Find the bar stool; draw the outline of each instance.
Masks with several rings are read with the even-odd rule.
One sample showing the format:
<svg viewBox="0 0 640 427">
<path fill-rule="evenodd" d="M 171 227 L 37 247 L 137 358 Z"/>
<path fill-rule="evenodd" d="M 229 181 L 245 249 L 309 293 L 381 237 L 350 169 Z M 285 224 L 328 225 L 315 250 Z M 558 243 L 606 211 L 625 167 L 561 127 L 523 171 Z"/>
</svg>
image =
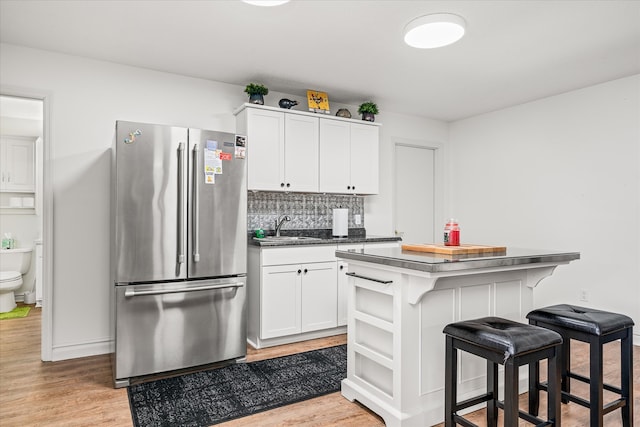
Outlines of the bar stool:
<svg viewBox="0 0 640 427">
<path fill-rule="evenodd" d="M 504 427 L 517 427 L 520 418 L 540 426 L 560 426 L 560 396 L 559 383 L 560 373 L 559 354 L 562 342 L 561 336 L 551 330 L 495 317 L 487 317 L 478 319 L 458 322 L 447 325 L 443 331 L 446 335 L 445 390 L 445 427 L 452 427 L 458 424 L 471 427 L 476 425 L 456 413 L 458 411 L 487 401 L 487 427 L 497 427 L 498 407 L 504 410 Z M 535 415 L 520 411 L 518 405 L 518 368 L 522 365 L 536 363 L 543 359 L 548 359 L 549 392 L 547 421 L 541 420 Z M 461 350 L 483 358 L 487 361 L 487 385 L 486 394 L 471 398 L 457 403 L 457 350 Z M 498 401 L 498 364 L 504 365 L 504 402 Z"/>
<path fill-rule="evenodd" d="M 633 329 L 634 323 L 632 319 L 624 315 L 584 307 L 562 304 L 534 310 L 527 315 L 530 324 L 540 326 L 558 332 L 563 338 L 561 361 L 561 399 L 563 403 L 573 402 L 590 409 L 590 427 L 602 427 L 604 415 L 619 408 L 621 408 L 623 427 L 633 426 Z M 603 383 L 603 345 L 616 340 L 621 340 L 621 388 Z M 571 372 L 570 357 L 570 343 L 572 339 L 588 343 L 590 355 L 590 374 L 589 378 Z M 529 413 L 537 414 L 539 402 L 539 390 L 546 390 L 546 385 L 539 382 L 539 363 L 530 365 L 529 382 Z M 590 399 L 586 400 L 570 393 L 570 378 L 590 384 Z M 603 401 L 603 389 L 619 394 L 620 398 L 606 405 Z"/>
</svg>

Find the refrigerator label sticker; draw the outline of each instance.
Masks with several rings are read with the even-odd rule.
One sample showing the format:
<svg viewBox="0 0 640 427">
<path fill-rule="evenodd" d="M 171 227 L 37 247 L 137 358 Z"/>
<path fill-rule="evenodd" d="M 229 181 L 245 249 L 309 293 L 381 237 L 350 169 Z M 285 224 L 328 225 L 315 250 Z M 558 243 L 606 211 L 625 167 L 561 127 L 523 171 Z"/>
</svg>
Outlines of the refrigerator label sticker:
<svg viewBox="0 0 640 427">
<path fill-rule="evenodd" d="M 245 159 L 246 155 L 246 136 L 242 135 L 236 135 L 235 138 L 236 143 L 234 144 L 236 145 L 235 152 L 235 158 L 238 159 Z"/>
<path fill-rule="evenodd" d="M 212 147 L 217 147 L 217 141 L 207 141 L 206 146 L 204 150 L 204 165 L 205 183 L 210 184 L 215 184 L 215 174 L 222 174 L 222 162 L 220 156 L 221 150 Z"/>
<path fill-rule="evenodd" d="M 224 161 L 228 161 L 232 160 L 232 156 L 231 153 L 225 152 L 221 152 L 220 155 L 220 160 Z"/>
</svg>

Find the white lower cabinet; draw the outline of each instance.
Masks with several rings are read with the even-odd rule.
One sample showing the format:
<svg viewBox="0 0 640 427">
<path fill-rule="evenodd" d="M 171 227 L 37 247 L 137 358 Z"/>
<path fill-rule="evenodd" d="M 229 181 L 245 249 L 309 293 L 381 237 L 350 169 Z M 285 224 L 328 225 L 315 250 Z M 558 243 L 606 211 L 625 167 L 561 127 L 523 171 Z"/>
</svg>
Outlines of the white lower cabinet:
<svg viewBox="0 0 640 427">
<path fill-rule="evenodd" d="M 335 283 L 336 266 L 332 261 L 323 263 L 313 263 L 263 267 L 262 277 L 261 326 L 261 338 L 265 339 L 336 327 L 337 291 Z"/>
<path fill-rule="evenodd" d="M 347 328 L 337 328 L 337 306 L 338 302 L 336 276 L 335 245 L 319 245 L 315 246 L 267 248 L 249 247 L 248 292 L 248 341 L 255 349 L 292 342 L 344 333 Z"/>
<path fill-rule="evenodd" d="M 395 241 L 334 245 L 336 244 L 299 246 L 261 247 L 248 245 L 247 332 L 248 341 L 255 348 L 261 348 L 346 333 L 348 299 L 347 290 L 347 263 L 335 257 L 335 250 L 359 250 L 372 247 L 397 247 L 400 242 Z"/>
<path fill-rule="evenodd" d="M 264 339 L 300 333 L 301 329 L 300 323 L 301 315 L 300 292 L 300 276 L 297 266 L 286 265 L 280 266 L 262 267 L 262 296 L 260 306 L 260 337 Z"/>
</svg>

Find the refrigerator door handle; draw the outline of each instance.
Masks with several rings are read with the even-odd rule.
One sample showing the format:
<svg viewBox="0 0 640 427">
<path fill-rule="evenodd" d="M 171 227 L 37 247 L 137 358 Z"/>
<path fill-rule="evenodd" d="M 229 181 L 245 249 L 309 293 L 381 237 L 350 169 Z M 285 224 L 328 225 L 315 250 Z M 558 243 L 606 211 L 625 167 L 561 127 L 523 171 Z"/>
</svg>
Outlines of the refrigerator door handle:
<svg viewBox="0 0 640 427">
<path fill-rule="evenodd" d="M 178 252 L 177 256 L 178 270 L 181 264 L 185 262 L 185 253 L 183 232 L 184 228 L 184 215 L 183 211 L 184 201 L 184 158 L 183 160 L 184 152 L 184 143 L 180 141 L 178 148 L 178 221 L 178 234 L 177 238 Z"/>
<path fill-rule="evenodd" d="M 218 290 L 230 288 L 240 288 L 244 286 L 244 283 L 240 282 L 239 283 L 227 284 L 196 286 L 187 288 L 177 289 L 162 289 L 142 290 L 126 289 L 124 296 L 127 297 L 158 295 L 191 292 L 209 290 Z"/>
<path fill-rule="evenodd" d="M 193 204 L 192 209 L 193 235 L 193 262 L 196 263 L 200 261 L 199 246 L 199 200 L 198 196 L 199 192 L 199 175 L 198 171 L 199 163 L 199 146 L 196 142 L 193 147 L 193 174 L 192 197 Z"/>
</svg>

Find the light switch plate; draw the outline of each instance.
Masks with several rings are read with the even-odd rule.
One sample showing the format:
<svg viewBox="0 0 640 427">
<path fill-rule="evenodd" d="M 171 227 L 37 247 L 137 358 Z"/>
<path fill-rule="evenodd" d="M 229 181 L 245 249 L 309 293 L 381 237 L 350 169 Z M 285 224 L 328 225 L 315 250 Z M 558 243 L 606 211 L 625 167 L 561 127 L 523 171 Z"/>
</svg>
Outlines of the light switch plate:
<svg viewBox="0 0 640 427">
<path fill-rule="evenodd" d="M 354 221 L 356 225 L 360 225 L 361 223 L 361 215 L 357 214 L 355 215 L 354 216 Z"/>
</svg>

